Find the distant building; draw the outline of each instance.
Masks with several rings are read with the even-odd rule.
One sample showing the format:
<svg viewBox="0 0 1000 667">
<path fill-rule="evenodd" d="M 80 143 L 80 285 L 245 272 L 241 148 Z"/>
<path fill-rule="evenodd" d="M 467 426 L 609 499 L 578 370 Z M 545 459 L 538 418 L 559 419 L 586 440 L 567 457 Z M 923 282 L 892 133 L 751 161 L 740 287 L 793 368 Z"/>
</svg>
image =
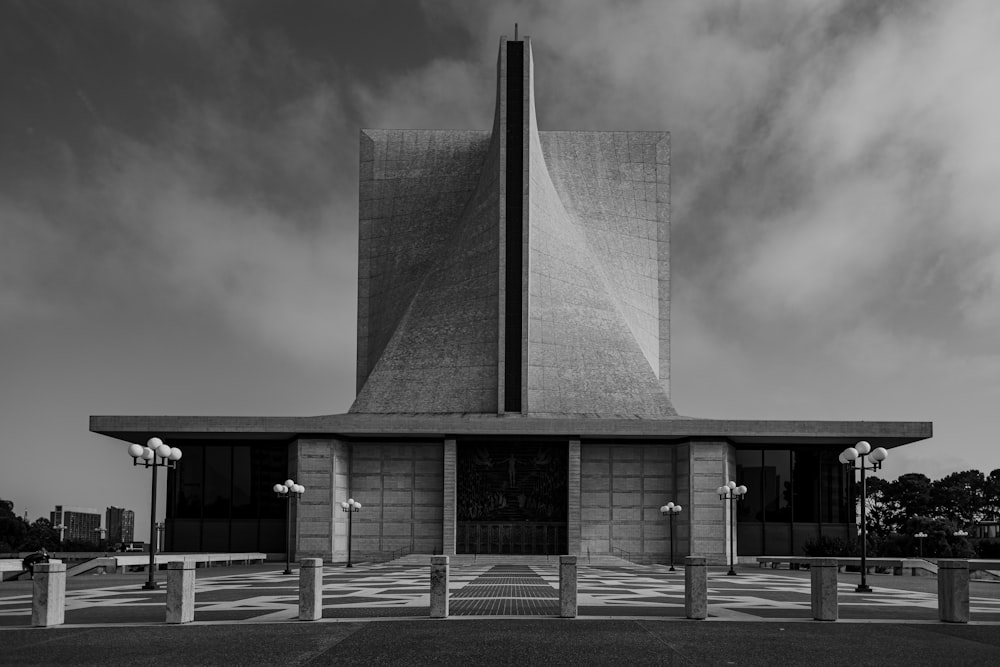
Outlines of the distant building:
<svg viewBox="0 0 1000 667">
<path fill-rule="evenodd" d="M 99 510 L 91 508 L 56 505 L 54 511 L 50 513 L 50 520 L 53 527 L 60 531 L 61 540 L 67 540 L 85 542 L 99 542 L 102 518 Z"/>
<path fill-rule="evenodd" d="M 996 520 L 985 520 L 976 523 L 973 528 L 973 537 L 980 538 L 992 539 L 1000 537 L 1000 521 Z"/>
<path fill-rule="evenodd" d="M 112 506 L 106 509 L 106 518 L 105 523 L 107 530 L 107 541 L 112 544 L 132 542 L 134 539 L 134 511 L 123 508 Z"/>
</svg>

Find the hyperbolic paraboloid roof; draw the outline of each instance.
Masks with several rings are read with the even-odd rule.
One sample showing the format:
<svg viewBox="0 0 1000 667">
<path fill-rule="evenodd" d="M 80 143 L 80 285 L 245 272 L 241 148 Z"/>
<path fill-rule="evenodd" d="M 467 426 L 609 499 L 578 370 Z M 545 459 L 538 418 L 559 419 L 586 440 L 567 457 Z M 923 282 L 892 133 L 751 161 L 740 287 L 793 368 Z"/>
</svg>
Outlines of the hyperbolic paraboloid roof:
<svg viewBox="0 0 1000 667">
<path fill-rule="evenodd" d="M 356 413 L 460 413 L 676 417 L 669 398 L 669 135 L 664 132 L 539 132 L 535 120 L 531 42 L 500 39 L 496 108 L 492 131 L 406 130 L 363 130 L 361 137 L 359 296 Z"/>
</svg>

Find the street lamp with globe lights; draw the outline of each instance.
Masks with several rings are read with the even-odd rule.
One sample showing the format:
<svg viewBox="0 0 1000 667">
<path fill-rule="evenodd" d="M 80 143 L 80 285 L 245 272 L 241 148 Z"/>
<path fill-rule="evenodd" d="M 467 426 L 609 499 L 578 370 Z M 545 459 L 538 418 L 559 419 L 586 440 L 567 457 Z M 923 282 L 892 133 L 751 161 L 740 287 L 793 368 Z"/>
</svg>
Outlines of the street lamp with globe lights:
<svg viewBox="0 0 1000 667">
<path fill-rule="evenodd" d="M 352 498 L 350 498 L 346 501 L 341 502 L 342 511 L 347 512 L 348 516 L 347 547 L 347 562 L 346 567 L 352 568 L 351 555 L 352 523 L 352 516 L 354 512 L 360 511 L 362 507 L 361 503 L 357 502 Z"/>
<path fill-rule="evenodd" d="M 924 539 L 928 537 L 928 535 L 922 531 L 915 534 L 913 536 L 919 540 L 919 557 L 923 559 L 923 543 Z"/>
<path fill-rule="evenodd" d="M 842 451 L 839 457 L 839 461 L 844 464 L 850 476 L 848 480 L 853 480 L 855 472 L 860 472 L 861 498 L 861 580 L 855 592 L 871 592 L 872 590 L 866 583 L 867 570 L 866 565 L 867 542 L 866 537 L 866 471 L 878 471 L 888 456 L 887 449 L 880 447 L 873 449 L 867 441 L 860 441 L 853 447 L 849 447 Z M 871 465 L 866 465 L 866 461 Z"/>
<path fill-rule="evenodd" d="M 682 506 L 674 504 L 673 502 L 669 502 L 660 508 L 661 514 L 669 518 L 670 534 L 670 571 L 675 571 L 674 562 L 674 517 L 682 511 Z"/>
<path fill-rule="evenodd" d="M 726 485 L 718 487 L 717 492 L 721 500 L 729 500 L 730 512 L 731 535 L 730 538 L 730 567 L 727 574 L 734 576 L 737 574 L 734 568 L 735 556 L 734 552 L 735 538 L 735 525 L 736 521 L 735 508 L 735 502 L 741 501 L 749 489 L 744 485 L 738 485 L 733 481 L 729 481 Z"/>
<path fill-rule="evenodd" d="M 293 497 L 296 501 L 305 491 L 305 486 L 295 483 L 293 479 L 288 479 L 283 483 L 275 484 L 272 488 L 278 497 L 284 499 L 287 503 L 286 511 L 287 521 L 286 544 L 286 567 L 283 574 L 288 575 L 292 574 L 290 567 L 291 537 L 292 526 L 291 523 L 291 509 Z"/>
<path fill-rule="evenodd" d="M 182 454 L 181 449 L 164 444 L 160 438 L 155 437 L 148 439 L 146 447 L 134 443 L 128 447 L 128 454 L 133 458 L 133 465 L 142 465 L 147 468 L 152 468 L 152 492 L 151 499 L 148 580 L 142 587 L 143 590 L 156 590 L 158 586 L 155 580 L 156 522 L 157 474 L 158 468 L 176 469 Z"/>
</svg>

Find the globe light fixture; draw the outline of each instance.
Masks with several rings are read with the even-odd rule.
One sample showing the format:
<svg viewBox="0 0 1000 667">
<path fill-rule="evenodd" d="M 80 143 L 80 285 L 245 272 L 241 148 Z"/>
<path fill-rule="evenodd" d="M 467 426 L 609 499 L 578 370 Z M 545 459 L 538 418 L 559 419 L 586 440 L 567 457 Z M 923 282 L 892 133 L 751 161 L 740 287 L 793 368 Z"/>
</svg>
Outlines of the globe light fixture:
<svg viewBox="0 0 1000 667">
<path fill-rule="evenodd" d="M 887 449 L 880 447 L 873 449 L 867 441 L 860 441 L 853 447 L 849 447 L 842 451 L 838 459 L 845 466 L 850 480 L 854 480 L 854 473 L 860 473 L 861 502 L 861 580 L 855 592 L 872 592 L 866 581 L 867 573 L 866 560 L 867 550 L 866 527 L 866 471 L 878 471 L 888 456 Z"/>
<path fill-rule="evenodd" d="M 291 515 L 292 501 L 297 502 L 305 490 L 305 486 L 295 483 L 293 479 L 288 479 L 283 483 L 277 483 L 272 488 L 278 498 L 284 499 L 287 503 L 286 508 L 286 522 L 287 526 L 286 535 L 286 567 L 283 574 L 288 575 L 292 574 L 290 567 L 291 539 L 292 525 Z"/>
<path fill-rule="evenodd" d="M 353 567 L 351 559 L 352 524 L 352 517 L 353 513 L 360 511 L 363 505 L 352 498 L 350 498 L 346 501 L 341 502 L 342 511 L 347 512 L 348 516 L 347 547 L 347 562 L 346 567 L 350 568 Z"/>
<path fill-rule="evenodd" d="M 735 507 L 735 503 L 741 501 L 749 489 L 743 485 L 737 485 L 735 481 L 730 481 L 725 485 L 718 487 L 717 492 L 722 500 L 728 500 L 730 513 L 730 566 L 727 575 L 736 576 L 737 574 L 734 568 L 735 558 L 735 526 L 736 522 Z"/>
<path fill-rule="evenodd" d="M 152 492 L 151 496 L 148 581 L 142 586 L 142 590 L 154 590 L 158 588 L 155 578 L 156 526 L 157 474 L 158 468 L 176 469 L 183 452 L 178 448 L 167 445 L 159 437 L 152 437 L 147 441 L 146 446 L 135 444 L 129 445 L 127 452 L 133 461 L 133 466 L 141 465 L 147 468 L 152 468 Z"/>
<path fill-rule="evenodd" d="M 674 522 L 675 516 L 682 511 L 682 506 L 669 501 L 667 504 L 660 507 L 661 514 L 668 517 L 670 529 L 670 571 L 675 571 L 674 562 L 674 534 L 675 536 Z"/>
</svg>

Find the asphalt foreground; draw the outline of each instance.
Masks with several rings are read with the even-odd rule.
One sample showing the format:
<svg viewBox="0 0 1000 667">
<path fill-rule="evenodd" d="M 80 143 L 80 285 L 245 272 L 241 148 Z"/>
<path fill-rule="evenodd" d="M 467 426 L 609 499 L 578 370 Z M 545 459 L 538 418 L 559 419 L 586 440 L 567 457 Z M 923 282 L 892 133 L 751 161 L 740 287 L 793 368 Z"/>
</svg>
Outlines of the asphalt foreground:
<svg viewBox="0 0 1000 667">
<path fill-rule="evenodd" d="M 187 626 L 116 626 L 7 630 L 0 634 L 0 662 L 21 665 L 308 665 L 335 664 L 368 665 L 607 665 L 1000 665 L 1000 627 L 971 625 L 860 623 L 771 623 L 718 621 L 591 619 L 451 619 L 332 621 L 273 624 L 203 624 Z"/>
</svg>

